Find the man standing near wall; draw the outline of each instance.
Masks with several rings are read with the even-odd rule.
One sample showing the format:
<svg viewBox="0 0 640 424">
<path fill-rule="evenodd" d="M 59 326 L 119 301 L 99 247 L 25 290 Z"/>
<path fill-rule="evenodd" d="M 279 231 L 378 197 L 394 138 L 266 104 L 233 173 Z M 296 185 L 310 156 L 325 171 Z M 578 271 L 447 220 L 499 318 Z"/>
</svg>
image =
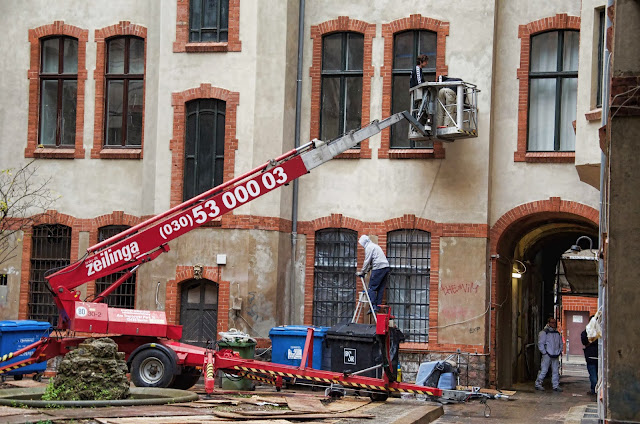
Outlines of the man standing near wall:
<svg viewBox="0 0 640 424">
<path fill-rule="evenodd" d="M 371 301 L 374 312 L 378 312 L 379 306 L 383 300 L 383 295 L 387 280 L 386 278 L 389 272 L 390 266 L 388 261 L 380 246 L 372 242 L 368 236 L 362 235 L 358 241 L 365 248 L 365 257 L 362 270 L 355 274 L 362 277 L 371 269 L 371 276 L 369 282 L 369 287 L 368 294 Z"/>
<path fill-rule="evenodd" d="M 562 337 L 557 330 L 557 320 L 552 317 L 548 319 L 548 323 L 539 334 L 538 343 L 538 347 L 542 355 L 541 368 L 535 383 L 536 390 L 546 390 L 541 386 L 550 366 L 552 371 L 552 385 L 554 391 L 561 392 L 562 390 L 559 385 L 559 358 L 563 349 L 563 344 Z"/>
<path fill-rule="evenodd" d="M 598 343 L 597 338 L 594 340 L 590 340 L 587 334 L 586 328 L 581 334 L 581 341 L 584 346 L 584 354 L 590 381 L 590 388 L 589 395 L 595 395 L 595 389 L 598 379 Z M 591 316 L 589 322 L 595 317 Z"/>
</svg>

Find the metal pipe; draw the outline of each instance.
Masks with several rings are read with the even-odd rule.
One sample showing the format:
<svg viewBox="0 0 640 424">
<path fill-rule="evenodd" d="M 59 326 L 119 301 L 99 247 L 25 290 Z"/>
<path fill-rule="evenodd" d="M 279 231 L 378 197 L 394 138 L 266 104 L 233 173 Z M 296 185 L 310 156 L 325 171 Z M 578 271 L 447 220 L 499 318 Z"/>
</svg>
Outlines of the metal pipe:
<svg viewBox="0 0 640 424">
<path fill-rule="evenodd" d="M 305 0 L 299 0 L 298 42 L 297 72 L 296 77 L 296 100 L 295 123 L 294 146 L 296 149 L 300 144 L 300 133 L 302 90 L 303 57 L 304 37 L 304 26 Z M 291 244 L 292 252 L 289 298 L 289 322 L 293 324 L 294 318 L 295 293 L 296 283 L 296 262 L 298 214 L 298 199 L 299 183 L 297 178 L 293 183 L 291 220 L 292 220 Z"/>
</svg>

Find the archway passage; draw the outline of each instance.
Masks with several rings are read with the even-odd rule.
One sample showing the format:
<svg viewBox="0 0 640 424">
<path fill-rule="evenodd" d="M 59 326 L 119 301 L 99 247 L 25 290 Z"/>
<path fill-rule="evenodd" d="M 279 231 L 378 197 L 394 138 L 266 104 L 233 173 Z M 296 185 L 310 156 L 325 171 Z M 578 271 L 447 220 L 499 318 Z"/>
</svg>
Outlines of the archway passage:
<svg viewBox="0 0 640 424">
<path fill-rule="evenodd" d="M 181 341 L 185 343 L 205 347 L 208 341 L 214 342 L 217 338 L 218 298 L 218 284 L 209 280 L 203 279 L 193 279 L 184 282 L 181 287 L 180 323 L 183 327 L 183 335 Z"/>
<path fill-rule="evenodd" d="M 492 230 L 493 278 L 494 289 L 492 295 L 493 312 L 492 316 L 495 329 L 491 362 L 493 383 L 502 388 L 511 387 L 514 383 L 534 380 L 541 361 L 536 348 L 537 337 L 548 317 L 555 316 L 563 327 L 562 300 L 565 296 L 584 295 L 584 291 L 597 294 L 597 276 L 594 259 L 593 274 L 584 277 L 588 282 L 581 281 L 579 294 L 575 289 L 579 286 L 567 280 L 562 263 L 562 256 L 575 245 L 578 238 L 586 236 L 583 241 L 589 238 L 596 249 L 598 245 L 597 211 L 582 204 L 570 208 L 550 210 L 544 208 L 526 207 L 526 213 L 507 213 L 496 224 Z M 581 247 L 588 248 L 590 243 L 581 243 Z M 503 218 L 516 216 L 509 221 Z M 595 248 L 592 255 L 595 260 Z M 561 202 L 568 205 L 572 202 Z"/>
</svg>

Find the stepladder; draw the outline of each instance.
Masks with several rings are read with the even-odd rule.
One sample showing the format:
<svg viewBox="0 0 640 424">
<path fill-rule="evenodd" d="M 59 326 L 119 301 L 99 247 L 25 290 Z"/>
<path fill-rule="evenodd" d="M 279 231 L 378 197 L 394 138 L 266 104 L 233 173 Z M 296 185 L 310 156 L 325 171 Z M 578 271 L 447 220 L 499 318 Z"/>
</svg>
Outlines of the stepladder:
<svg viewBox="0 0 640 424">
<path fill-rule="evenodd" d="M 359 293 L 358 300 L 354 312 L 352 320 L 353 323 L 357 323 L 360 319 L 360 315 L 366 313 L 367 306 L 373 318 L 375 323 L 377 323 L 377 316 L 368 293 L 368 287 L 365 281 L 364 276 L 359 276 L 362 285 L 362 289 Z"/>
</svg>

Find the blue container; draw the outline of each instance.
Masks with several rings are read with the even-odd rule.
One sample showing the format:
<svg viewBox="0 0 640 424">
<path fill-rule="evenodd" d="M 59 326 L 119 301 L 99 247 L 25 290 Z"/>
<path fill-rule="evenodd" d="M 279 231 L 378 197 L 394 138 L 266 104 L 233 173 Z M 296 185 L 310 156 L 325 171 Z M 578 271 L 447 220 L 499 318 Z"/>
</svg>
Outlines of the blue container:
<svg viewBox="0 0 640 424">
<path fill-rule="evenodd" d="M 281 326 L 272 328 L 269 334 L 272 344 L 272 363 L 296 366 L 300 366 L 305 343 L 306 339 L 308 326 Z M 314 331 L 312 365 L 313 369 L 321 369 L 323 358 L 323 343 L 325 334 L 330 327 L 312 327 Z"/>
<path fill-rule="evenodd" d="M 31 344 L 49 335 L 52 325 L 48 322 L 42 322 L 30 320 L 10 320 L 8 321 L 0 321 L 0 356 L 14 352 Z M 4 375 L 19 375 L 44 372 L 47 366 L 47 361 L 33 364 L 6 372 Z M 2 363 L 4 365 L 24 360 L 30 358 L 35 349 L 33 349 Z"/>
</svg>

